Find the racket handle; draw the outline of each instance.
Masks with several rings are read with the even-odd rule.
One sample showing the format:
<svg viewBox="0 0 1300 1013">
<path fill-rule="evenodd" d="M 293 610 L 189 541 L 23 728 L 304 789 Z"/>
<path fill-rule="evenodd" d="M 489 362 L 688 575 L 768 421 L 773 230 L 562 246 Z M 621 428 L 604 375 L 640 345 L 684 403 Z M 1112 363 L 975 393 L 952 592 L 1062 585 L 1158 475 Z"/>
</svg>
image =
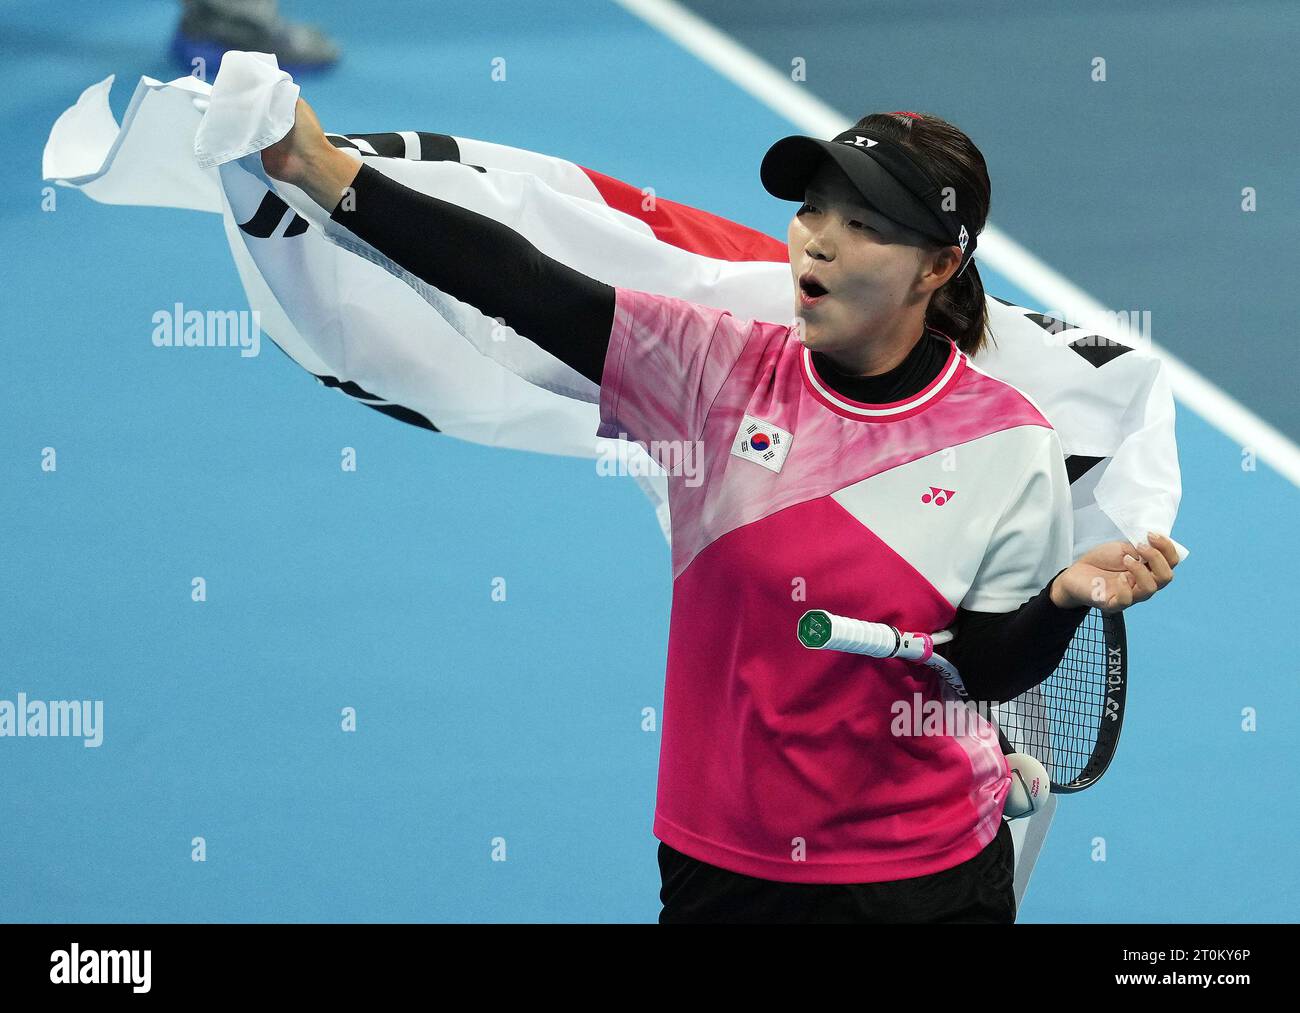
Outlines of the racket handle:
<svg viewBox="0 0 1300 1013">
<path fill-rule="evenodd" d="M 964 697 L 965 688 L 955 667 L 945 659 L 934 653 L 933 646 L 951 641 L 953 635 L 947 630 L 933 635 L 899 630 L 892 625 L 849 618 L 820 610 L 810 610 L 802 615 L 798 624 L 798 637 L 803 646 L 813 649 L 844 651 L 876 658 L 897 658 L 923 664 L 936 671 Z"/>
<path fill-rule="evenodd" d="M 933 640 L 929 635 L 900 631 L 891 625 L 860 620 L 837 615 L 821 610 L 809 610 L 799 619 L 798 638 L 807 647 L 814 649 L 839 650 L 880 658 L 897 658 L 924 662 L 932 654 Z"/>
</svg>

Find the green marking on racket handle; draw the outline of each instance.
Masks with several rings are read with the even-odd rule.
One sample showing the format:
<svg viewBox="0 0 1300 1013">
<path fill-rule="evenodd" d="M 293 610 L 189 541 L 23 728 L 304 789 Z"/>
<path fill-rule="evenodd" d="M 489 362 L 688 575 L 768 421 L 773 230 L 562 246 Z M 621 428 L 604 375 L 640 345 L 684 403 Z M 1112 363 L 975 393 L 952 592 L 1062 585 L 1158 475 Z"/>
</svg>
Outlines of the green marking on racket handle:
<svg viewBox="0 0 1300 1013">
<path fill-rule="evenodd" d="M 832 630 L 830 613 L 820 610 L 811 610 L 804 613 L 801 617 L 798 624 L 798 638 L 805 647 L 817 649 L 823 647 L 830 640 Z"/>
</svg>

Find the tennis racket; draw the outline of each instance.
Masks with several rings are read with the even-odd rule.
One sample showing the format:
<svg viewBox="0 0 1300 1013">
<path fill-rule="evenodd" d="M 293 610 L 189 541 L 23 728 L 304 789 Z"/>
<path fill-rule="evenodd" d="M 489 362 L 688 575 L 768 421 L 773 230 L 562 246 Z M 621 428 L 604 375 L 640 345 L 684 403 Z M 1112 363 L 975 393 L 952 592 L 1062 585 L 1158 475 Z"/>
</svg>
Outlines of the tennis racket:
<svg viewBox="0 0 1300 1013">
<path fill-rule="evenodd" d="M 1093 607 L 1081 623 L 1056 670 L 1042 683 L 1011 701 L 993 707 L 998 726 L 1014 752 L 1028 753 L 1043 763 L 1051 779 L 1053 793 L 1075 794 L 1100 780 L 1115 755 L 1122 727 L 1128 677 L 1126 631 L 1122 613 L 1107 614 Z M 963 697 L 967 695 L 955 665 L 934 652 L 934 647 L 951 641 L 954 635 L 947 630 L 929 634 L 901 631 L 890 625 L 848 618 L 813 609 L 799 618 L 798 640 L 810 649 L 840 650 L 877 658 L 899 658 L 930 667 Z"/>
</svg>

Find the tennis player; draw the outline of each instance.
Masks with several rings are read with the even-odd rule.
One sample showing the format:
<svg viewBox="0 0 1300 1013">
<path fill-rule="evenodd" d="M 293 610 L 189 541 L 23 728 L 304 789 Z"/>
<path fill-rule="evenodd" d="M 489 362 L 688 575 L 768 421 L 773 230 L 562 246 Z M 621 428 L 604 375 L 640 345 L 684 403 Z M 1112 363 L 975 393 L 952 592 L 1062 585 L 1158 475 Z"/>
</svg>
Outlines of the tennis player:
<svg viewBox="0 0 1300 1013">
<path fill-rule="evenodd" d="M 1012 843 L 1003 815 L 1011 777 L 994 728 L 981 718 L 934 734 L 896 734 L 897 709 L 951 700 L 953 691 L 928 669 L 837 652 L 807 652 L 796 639 L 796 620 L 810 607 L 922 631 L 955 629 L 955 640 L 943 648 L 976 700 L 1010 700 L 1052 673 L 1089 606 L 1119 612 L 1168 584 L 1178 557 L 1170 540 L 1152 533 L 1149 543 L 1107 542 L 1070 565 L 1071 499 L 1059 438 L 1031 400 L 1014 387 L 977 370 L 968 359 L 985 340 L 984 295 L 973 255 L 989 209 L 990 185 L 983 157 L 964 133 L 937 117 L 903 112 L 871 115 L 832 140 L 788 136 L 771 147 L 760 168 L 768 192 L 800 205 L 789 226 L 789 262 L 799 290 L 791 324 L 736 319 L 728 312 L 653 293 L 609 286 L 547 257 L 504 224 L 402 185 L 332 146 L 308 104 L 299 100 L 293 130 L 261 155 L 268 175 L 301 188 L 366 247 L 364 253 L 415 284 L 427 284 L 526 334 L 601 387 L 599 435 L 640 442 L 671 474 L 673 588 L 655 832 L 660 842 L 662 922 L 1011 922 L 1015 916 Z"/>
</svg>

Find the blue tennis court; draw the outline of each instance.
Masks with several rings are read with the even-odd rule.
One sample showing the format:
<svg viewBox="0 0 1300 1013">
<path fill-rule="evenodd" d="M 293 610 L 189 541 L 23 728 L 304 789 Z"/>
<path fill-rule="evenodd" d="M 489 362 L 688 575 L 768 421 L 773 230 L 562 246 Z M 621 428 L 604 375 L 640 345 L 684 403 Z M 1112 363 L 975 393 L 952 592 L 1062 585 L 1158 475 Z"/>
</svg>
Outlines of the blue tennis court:
<svg viewBox="0 0 1300 1013">
<path fill-rule="evenodd" d="M 256 358 L 227 349 L 154 347 L 152 314 L 175 304 L 240 309 L 246 302 L 215 215 L 101 205 L 63 188 L 43 207 L 41 152 L 53 120 L 89 85 L 114 72 L 119 117 L 139 75 L 179 77 L 165 52 L 176 15 L 169 5 L 14 2 L 0 11 L 0 115 L 9 154 L 0 173 L 8 290 L 0 448 L 5 520 L 0 538 L 0 698 L 103 700 L 102 745 L 65 738 L 0 738 L 0 861 L 8 871 L 2 921 L 654 921 L 660 905 L 652 823 L 659 738 L 642 713 L 661 709 L 670 593 L 669 555 L 653 513 L 633 481 L 600 479 L 589 461 L 475 446 L 397 423 L 323 388 L 267 341 Z M 994 225 L 1106 305 L 1152 309 L 1156 341 L 1225 399 L 1180 387 L 1178 431 L 1184 490 L 1175 537 L 1192 550 L 1171 588 L 1127 613 L 1132 674 L 1123 743 L 1102 784 L 1062 800 L 1018 921 L 1294 921 L 1297 766 L 1284 744 L 1300 735 L 1300 688 L 1286 651 L 1296 624 L 1282 598 L 1300 552 L 1291 528 L 1300 506 L 1300 419 L 1281 271 L 1295 214 L 1297 141 L 1267 115 L 1237 116 L 1266 68 L 1277 108 L 1297 87 L 1295 52 L 1295 10 L 1262 1 L 1174 18 L 1172 4 L 1096 4 L 1084 23 L 1017 4 L 982 5 L 992 23 L 954 21 L 940 5 L 710 3 L 688 5 L 772 68 L 806 57 L 809 91 L 847 118 L 875 109 L 929 109 L 963 126 L 991 156 Z M 329 129 L 431 130 L 549 152 L 782 237 L 790 209 L 763 191 L 756 167 L 774 138 L 804 129 L 756 93 L 623 5 L 503 2 L 356 5 L 327 0 L 283 6 L 332 30 L 345 49 L 337 70 L 300 83 Z M 981 268 L 988 292 L 1049 312 L 1032 279 Z M 1228 143 L 1201 158 L 1191 140 L 1212 125 Z M 1089 60 L 1107 54 L 1112 80 L 1088 91 Z M 1156 31 L 1171 42 L 1151 59 L 1136 40 Z M 1258 187 L 1259 211 L 1240 212 L 1242 186 Z M 356 472 L 339 469 L 343 447 L 356 449 Z"/>
</svg>

